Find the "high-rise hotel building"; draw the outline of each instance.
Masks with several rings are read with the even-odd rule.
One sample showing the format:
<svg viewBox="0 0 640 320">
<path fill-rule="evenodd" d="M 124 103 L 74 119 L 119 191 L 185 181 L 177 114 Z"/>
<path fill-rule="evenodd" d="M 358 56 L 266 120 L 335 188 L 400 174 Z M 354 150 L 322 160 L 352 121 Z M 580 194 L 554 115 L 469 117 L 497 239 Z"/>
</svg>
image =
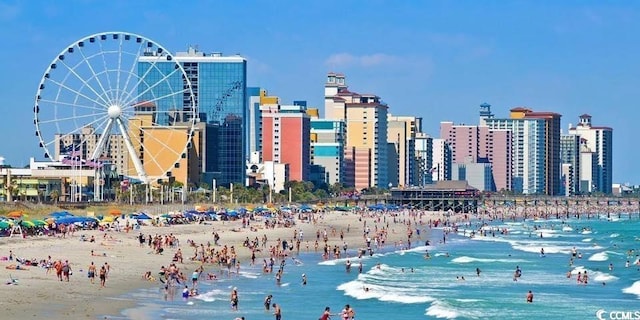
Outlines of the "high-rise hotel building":
<svg viewBox="0 0 640 320">
<path fill-rule="evenodd" d="M 570 126 L 569 130 L 569 134 L 578 135 L 581 139 L 581 143 L 583 145 L 583 152 L 590 152 L 594 153 L 595 161 L 595 169 L 593 181 L 588 186 L 591 191 L 581 190 L 583 192 L 592 192 L 596 191 L 608 194 L 612 194 L 613 148 L 612 150 L 613 138 L 613 128 L 604 126 L 593 126 L 591 121 L 592 117 L 588 114 L 584 114 L 579 117 L 579 123 L 575 126 Z M 585 181 L 589 180 L 590 172 L 583 174 L 580 180 Z M 592 166 L 585 164 L 584 173 Z M 580 185 L 585 185 L 582 181 Z"/>
<path fill-rule="evenodd" d="M 311 154 L 310 147 L 310 118 L 307 114 L 305 106 L 297 105 L 264 105 L 260 107 L 262 116 L 262 161 L 272 161 L 278 163 L 288 164 L 289 168 L 289 181 L 305 181 L 309 179 L 310 159 Z"/>
<path fill-rule="evenodd" d="M 335 73 L 328 73 L 325 88 L 325 118 L 336 120 L 342 120 L 346 123 L 345 168 L 344 184 L 348 186 L 352 186 L 359 190 L 372 187 L 387 188 L 389 183 L 387 170 L 388 162 L 387 127 L 388 107 L 378 96 L 370 94 L 359 94 L 348 90 L 344 75 Z"/>
<path fill-rule="evenodd" d="M 205 54 L 190 46 L 187 52 L 177 52 L 172 58 L 182 65 L 192 85 L 198 117 L 197 122 L 197 134 L 192 151 L 196 154 L 188 156 L 197 158 L 197 170 L 200 174 L 200 178 L 207 182 L 217 180 L 217 185 L 227 185 L 231 183 L 245 183 L 247 140 L 245 119 L 247 115 L 246 59 L 238 55 L 224 56 L 220 53 Z M 170 74 L 174 66 L 174 62 L 155 62 L 157 58 L 141 56 L 138 61 L 137 74 L 153 84 L 153 78 L 163 74 Z M 190 108 L 189 94 L 185 93 L 183 106 L 176 106 L 176 117 L 164 120 L 177 125 L 191 119 L 181 119 L 181 115 Z M 155 97 L 163 97 L 163 88 L 156 88 L 140 98 L 149 101 Z M 183 86 L 185 81 L 180 73 L 173 73 L 169 81 L 179 87 Z M 163 72 L 148 71 L 152 67 Z M 200 181 L 187 181 L 191 183 L 197 183 Z"/>
<path fill-rule="evenodd" d="M 560 195 L 561 185 L 560 173 L 561 169 L 560 152 L 560 114 L 549 112 L 535 112 L 527 108 L 517 107 L 510 110 L 510 118 L 495 119 L 492 115 L 481 120 L 491 129 L 497 129 L 508 130 L 512 132 L 512 162 L 513 190 L 520 193 L 533 194 Z"/>
</svg>

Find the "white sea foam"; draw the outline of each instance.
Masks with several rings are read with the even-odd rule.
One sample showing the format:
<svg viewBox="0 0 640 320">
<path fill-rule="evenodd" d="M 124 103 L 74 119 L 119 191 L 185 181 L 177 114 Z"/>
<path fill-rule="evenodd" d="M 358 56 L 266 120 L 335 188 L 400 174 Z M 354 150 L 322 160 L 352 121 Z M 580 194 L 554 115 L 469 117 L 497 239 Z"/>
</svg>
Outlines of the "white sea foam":
<svg viewBox="0 0 640 320">
<path fill-rule="evenodd" d="M 571 253 L 572 247 L 566 246 L 561 246 L 545 245 L 538 243 L 531 243 L 529 244 L 522 244 L 512 245 L 513 249 L 533 253 L 539 253 L 543 247 L 546 254 L 556 254 L 560 253 L 565 254 Z"/>
<path fill-rule="evenodd" d="M 477 262 L 490 263 L 495 262 L 514 263 L 518 263 L 525 262 L 528 260 L 518 259 L 494 259 L 480 258 L 476 258 L 465 256 L 460 256 L 462 257 L 458 257 L 451 260 L 452 263 L 457 263 L 461 264 L 468 263 Z"/>
<path fill-rule="evenodd" d="M 614 233 L 610 235 L 611 238 L 615 238 L 620 236 L 620 234 L 616 233 Z"/>
<path fill-rule="evenodd" d="M 592 231 L 590 230 L 586 230 L 582 231 L 582 234 L 592 234 Z"/>
<path fill-rule="evenodd" d="M 639 300 L 640 298 L 640 281 L 636 281 L 629 287 L 622 289 L 623 294 L 624 293 L 636 295 Z"/>
<path fill-rule="evenodd" d="M 208 292 L 197 294 L 199 295 L 192 297 L 195 299 L 201 300 L 207 302 L 211 302 L 216 301 L 218 296 L 220 296 L 224 294 L 226 296 L 227 293 L 223 293 L 222 291 L 218 290 L 213 290 Z"/>
<path fill-rule="evenodd" d="M 254 279 L 258 278 L 259 275 L 260 277 L 260 273 L 250 272 L 241 271 L 239 275 L 245 278 Z"/>
<path fill-rule="evenodd" d="M 573 231 L 573 228 L 572 228 L 568 226 L 564 226 L 562 229 L 562 231 L 566 232 L 570 232 Z"/>
<path fill-rule="evenodd" d="M 353 297 L 360 300 L 367 299 L 377 299 L 381 301 L 395 302 L 399 303 L 408 304 L 424 303 L 434 301 L 432 297 L 425 295 L 425 293 L 415 289 L 416 288 L 405 288 L 367 284 L 357 280 L 344 283 L 338 286 L 337 289 L 344 291 L 346 295 Z M 369 288 L 368 292 L 365 288 Z"/>
<path fill-rule="evenodd" d="M 610 274 L 596 271 L 597 272 L 593 272 L 591 276 L 594 282 L 609 282 L 613 281 L 618 280 L 618 277 L 616 277 Z"/>
<path fill-rule="evenodd" d="M 440 301 L 434 301 L 431 305 L 427 310 L 426 315 L 442 319 L 454 319 L 458 317 L 459 313 L 455 310 L 445 303 Z"/>
<path fill-rule="evenodd" d="M 597 252 L 599 253 L 595 253 L 588 258 L 589 261 L 607 261 L 609 258 L 607 252 Z"/>
<path fill-rule="evenodd" d="M 585 238 L 587 239 L 583 239 L 582 242 L 590 242 L 594 239 L 590 238 Z"/>
</svg>

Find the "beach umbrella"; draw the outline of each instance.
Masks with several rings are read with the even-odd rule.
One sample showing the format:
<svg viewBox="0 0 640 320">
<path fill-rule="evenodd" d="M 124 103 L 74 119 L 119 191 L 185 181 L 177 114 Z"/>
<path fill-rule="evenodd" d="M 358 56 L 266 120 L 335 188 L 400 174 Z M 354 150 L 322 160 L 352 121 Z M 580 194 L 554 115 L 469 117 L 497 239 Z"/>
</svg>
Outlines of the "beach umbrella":
<svg viewBox="0 0 640 320">
<path fill-rule="evenodd" d="M 12 211 L 7 214 L 7 217 L 14 218 L 19 218 L 24 216 L 28 216 L 22 211 Z"/>
<path fill-rule="evenodd" d="M 7 229 L 11 227 L 12 225 L 13 224 L 8 221 L 0 221 L 0 229 Z"/>
<path fill-rule="evenodd" d="M 111 223 L 112 222 L 115 220 L 114 216 L 104 216 L 101 220 L 101 222 Z"/>
<path fill-rule="evenodd" d="M 21 226 L 26 227 L 35 227 L 35 225 L 32 221 L 24 220 L 21 222 Z"/>
<path fill-rule="evenodd" d="M 118 209 L 110 209 L 108 212 L 108 214 L 112 215 L 117 216 L 122 214 L 122 211 Z"/>
<path fill-rule="evenodd" d="M 47 225 L 47 222 L 43 220 L 35 219 L 37 220 L 32 220 L 33 223 L 37 226 L 42 226 Z"/>
</svg>

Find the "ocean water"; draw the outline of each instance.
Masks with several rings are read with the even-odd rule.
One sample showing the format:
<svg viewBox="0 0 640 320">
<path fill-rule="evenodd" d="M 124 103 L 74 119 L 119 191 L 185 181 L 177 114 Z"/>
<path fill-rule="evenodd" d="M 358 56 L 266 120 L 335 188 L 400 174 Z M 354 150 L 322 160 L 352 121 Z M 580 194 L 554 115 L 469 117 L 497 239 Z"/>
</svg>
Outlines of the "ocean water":
<svg viewBox="0 0 640 320">
<path fill-rule="evenodd" d="M 425 239 L 417 240 L 410 250 L 394 250 L 393 246 L 361 259 L 351 257 L 352 271 L 346 272 L 346 259 L 322 261 L 319 253 L 304 253 L 299 256 L 300 264 L 287 260 L 281 286 L 276 285 L 274 275 L 261 273 L 261 263 L 254 267 L 243 266 L 239 276 L 221 277 L 214 281 L 200 280 L 198 297 L 182 300 L 179 289 L 167 302 L 160 288 L 138 290 L 122 298 L 137 300 L 139 306 L 122 312 L 130 319 L 234 319 L 243 315 L 247 320 L 274 319 L 273 315 L 264 310 L 263 303 L 265 295 L 273 294 L 273 301 L 281 306 L 284 319 L 314 320 L 319 318 L 326 306 L 330 306 L 333 313 L 338 313 L 346 303 L 356 310 L 356 319 L 596 319 L 597 310 L 614 311 L 640 311 L 640 267 L 638 260 L 640 252 L 640 221 L 635 213 L 631 219 L 626 215 L 610 219 L 602 216 L 593 219 L 502 221 L 489 222 L 483 228 L 487 235 L 471 234 L 481 224 L 477 221 L 470 226 L 460 226 L 457 233 L 449 232 L 443 244 L 443 228 L 430 229 L 430 246 L 425 246 Z M 229 302 L 230 290 L 236 286 L 239 293 L 239 311 L 232 311 Z M 577 272 L 589 273 L 589 284 L 577 284 Z M 534 303 L 526 303 L 526 294 L 530 289 L 534 295 Z M 515 281 L 513 277 L 516 266 L 522 270 L 522 276 Z M 303 286 L 300 279 L 303 273 L 307 275 L 308 284 Z M 579 254 L 570 266 L 573 247 Z M 360 261 L 364 267 L 362 273 L 357 272 Z M 476 268 L 480 269 L 480 277 L 476 273 Z M 428 250 L 430 258 L 424 258 Z"/>
</svg>

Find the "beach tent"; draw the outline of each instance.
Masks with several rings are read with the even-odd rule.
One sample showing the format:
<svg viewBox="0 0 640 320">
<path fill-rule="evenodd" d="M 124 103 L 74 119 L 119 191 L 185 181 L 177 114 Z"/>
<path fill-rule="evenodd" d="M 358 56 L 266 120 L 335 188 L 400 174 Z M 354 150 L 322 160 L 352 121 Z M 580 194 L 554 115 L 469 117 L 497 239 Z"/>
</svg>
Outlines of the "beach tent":
<svg viewBox="0 0 640 320">
<path fill-rule="evenodd" d="M 72 216 L 74 215 L 66 211 L 60 211 L 58 212 L 53 212 L 49 214 L 50 217 L 57 218 L 68 216 Z"/>
<path fill-rule="evenodd" d="M 89 217 L 67 216 L 65 217 L 61 217 L 56 219 L 56 223 L 61 224 L 86 223 L 84 222 L 97 222 L 99 221 L 95 218 Z"/>
<path fill-rule="evenodd" d="M 131 215 L 131 218 L 135 219 L 144 220 L 153 219 L 145 213 L 143 212 L 139 213 L 136 213 Z"/>
</svg>

